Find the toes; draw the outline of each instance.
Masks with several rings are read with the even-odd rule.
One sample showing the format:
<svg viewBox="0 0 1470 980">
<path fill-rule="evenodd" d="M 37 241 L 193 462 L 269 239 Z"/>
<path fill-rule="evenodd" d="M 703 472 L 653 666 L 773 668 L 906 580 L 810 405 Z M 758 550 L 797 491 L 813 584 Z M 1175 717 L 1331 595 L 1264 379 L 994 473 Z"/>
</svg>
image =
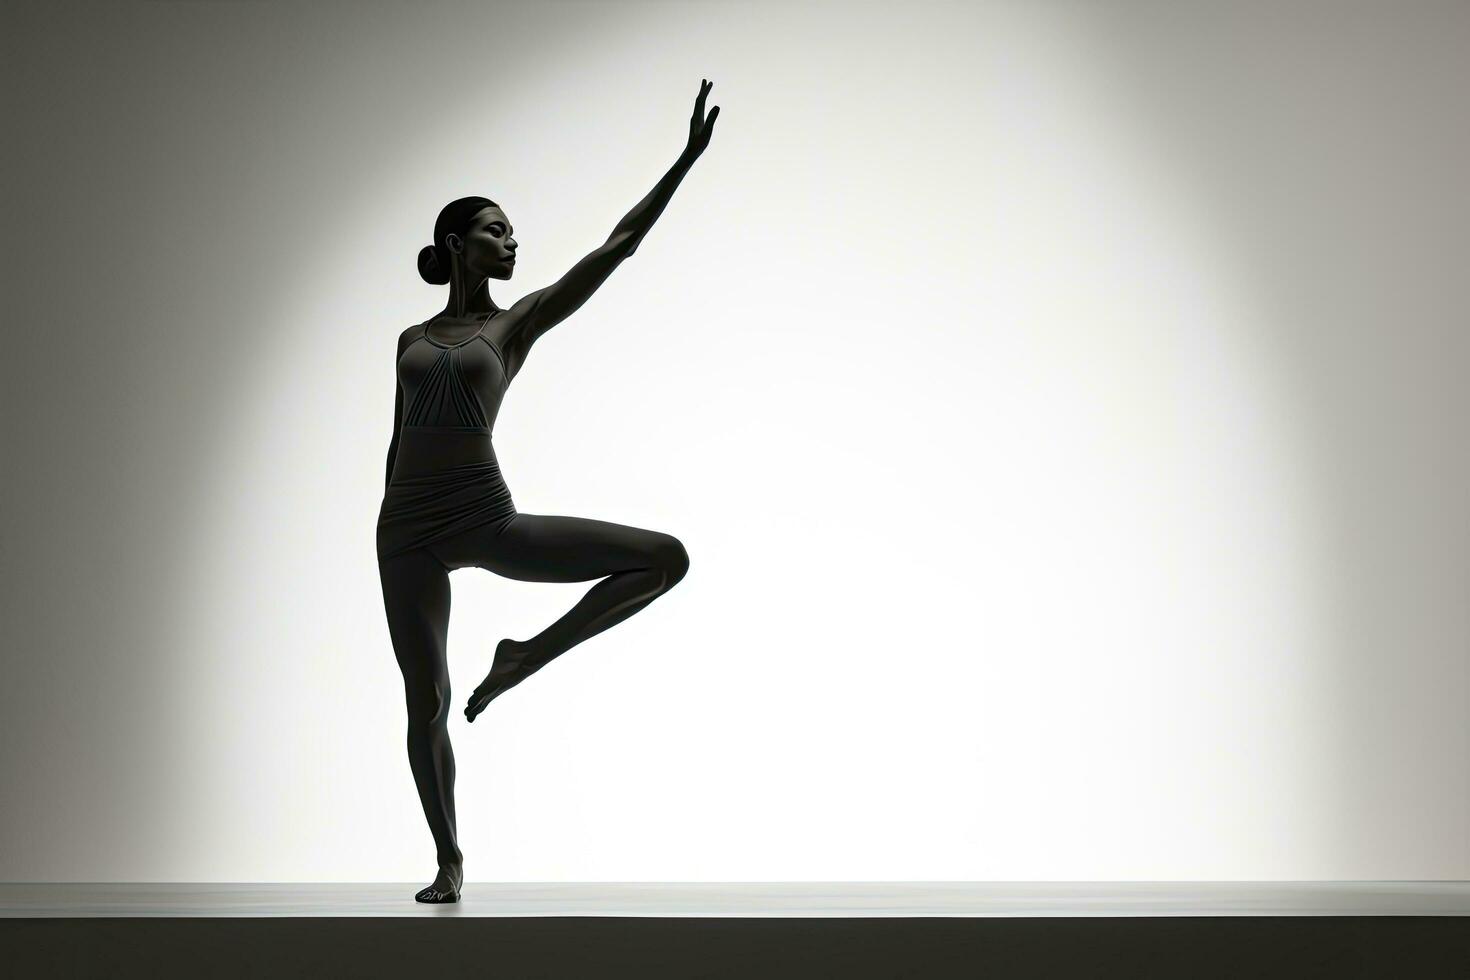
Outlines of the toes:
<svg viewBox="0 0 1470 980">
<path fill-rule="evenodd" d="M 456 901 L 456 894 L 451 891 L 440 891 L 431 886 L 424 889 L 415 895 L 416 902 L 436 904 Z"/>
<path fill-rule="evenodd" d="M 486 708 L 490 702 L 518 683 L 523 677 L 516 676 L 521 667 L 517 667 L 505 672 L 492 683 L 488 678 L 486 682 L 476 689 L 469 701 L 465 710 L 466 718 L 472 721 L 475 716 Z"/>
</svg>

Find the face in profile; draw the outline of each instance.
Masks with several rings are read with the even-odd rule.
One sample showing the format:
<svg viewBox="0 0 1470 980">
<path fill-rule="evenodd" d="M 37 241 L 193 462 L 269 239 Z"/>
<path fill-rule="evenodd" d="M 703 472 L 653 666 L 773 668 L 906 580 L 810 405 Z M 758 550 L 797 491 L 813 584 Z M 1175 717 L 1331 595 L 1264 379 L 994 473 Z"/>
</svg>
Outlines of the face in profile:
<svg viewBox="0 0 1470 980">
<path fill-rule="evenodd" d="M 517 244 L 512 235 L 513 228 L 504 212 L 498 207 L 488 207 L 478 213 L 472 221 L 463 242 L 462 258 L 466 268 L 472 275 L 493 279 L 509 280 L 513 274 Z"/>
</svg>

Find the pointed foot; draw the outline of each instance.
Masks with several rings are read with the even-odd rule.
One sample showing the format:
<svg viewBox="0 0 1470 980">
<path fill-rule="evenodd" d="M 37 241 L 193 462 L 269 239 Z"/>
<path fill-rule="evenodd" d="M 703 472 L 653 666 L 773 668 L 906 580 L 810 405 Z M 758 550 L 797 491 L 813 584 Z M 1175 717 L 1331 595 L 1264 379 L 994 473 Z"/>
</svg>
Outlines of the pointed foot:
<svg viewBox="0 0 1470 980">
<path fill-rule="evenodd" d="M 498 643 L 492 668 L 484 680 L 473 692 L 464 711 L 467 721 L 472 722 L 478 714 L 484 710 L 493 699 L 516 685 L 533 671 L 523 662 L 529 650 L 523 643 L 509 639 L 503 639 Z"/>
</svg>

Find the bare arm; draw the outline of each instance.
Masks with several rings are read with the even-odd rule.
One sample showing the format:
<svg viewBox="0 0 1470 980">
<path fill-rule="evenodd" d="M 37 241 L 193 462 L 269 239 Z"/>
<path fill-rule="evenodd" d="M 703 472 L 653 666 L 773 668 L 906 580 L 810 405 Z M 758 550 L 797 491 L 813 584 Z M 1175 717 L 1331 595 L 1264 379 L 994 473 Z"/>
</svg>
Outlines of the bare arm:
<svg viewBox="0 0 1470 980">
<path fill-rule="evenodd" d="M 387 456 L 387 469 L 385 481 L 385 494 L 391 481 L 399 445 L 403 412 L 403 390 L 401 381 L 396 381 L 395 403 L 393 429 Z M 409 328 L 400 335 L 397 346 L 397 359 L 401 358 L 409 342 L 409 335 L 413 328 Z M 397 375 L 397 360 L 395 360 L 395 378 Z"/>
<path fill-rule="evenodd" d="M 704 107 L 712 83 L 703 81 L 691 120 L 689 142 L 676 161 L 648 194 L 626 214 L 614 229 L 605 243 L 579 261 L 558 282 L 527 295 L 511 306 L 507 313 L 514 325 L 512 335 L 507 341 L 514 362 L 519 365 L 537 338 L 583 305 L 624 259 L 632 255 L 665 208 L 682 179 L 707 146 L 720 107 L 713 107 L 706 118 Z"/>
<path fill-rule="evenodd" d="M 403 394 L 401 384 L 398 384 L 395 402 L 395 415 L 393 433 L 388 450 L 385 483 L 385 494 L 390 484 L 393 472 L 395 466 L 399 443 L 399 437 L 402 415 Z"/>
</svg>

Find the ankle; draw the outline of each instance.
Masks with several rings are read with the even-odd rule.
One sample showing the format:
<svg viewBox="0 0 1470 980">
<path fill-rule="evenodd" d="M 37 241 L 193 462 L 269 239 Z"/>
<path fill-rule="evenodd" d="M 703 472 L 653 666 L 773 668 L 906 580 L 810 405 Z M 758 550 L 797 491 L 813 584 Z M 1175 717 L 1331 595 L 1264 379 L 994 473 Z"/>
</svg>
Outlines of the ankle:
<svg viewBox="0 0 1470 980">
<path fill-rule="evenodd" d="M 518 673 L 523 671 L 529 666 L 534 655 L 534 648 L 532 642 L 507 639 L 503 641 L 503 649 L 497 658 L 501 670 L 510 673 Z"/>
</svg>

